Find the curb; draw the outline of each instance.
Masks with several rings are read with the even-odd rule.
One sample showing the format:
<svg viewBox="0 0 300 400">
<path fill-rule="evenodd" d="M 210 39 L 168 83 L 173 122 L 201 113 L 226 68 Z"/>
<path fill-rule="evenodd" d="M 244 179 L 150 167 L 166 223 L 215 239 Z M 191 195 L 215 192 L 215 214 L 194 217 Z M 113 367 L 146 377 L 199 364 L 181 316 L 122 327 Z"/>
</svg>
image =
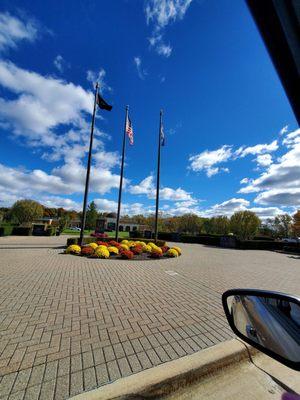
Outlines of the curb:
<svg viewBox="0 0 300 400">
<path fill-rule="evenodd" d="M 150 399 L 156 399 L 201 379 L 205 376 L 229 365 L 240 361 L 249 357 L 249 351 L 252 355 L 257 351 L 237 339 L 232 340 L 221 343 L 188 356 L 180 358 L 120 379 L 114 382 L 88 392 L 77 395 L 71 398 L 73 400 L 112 400 L 141 399 L 145 398 Z"/>
</svg>

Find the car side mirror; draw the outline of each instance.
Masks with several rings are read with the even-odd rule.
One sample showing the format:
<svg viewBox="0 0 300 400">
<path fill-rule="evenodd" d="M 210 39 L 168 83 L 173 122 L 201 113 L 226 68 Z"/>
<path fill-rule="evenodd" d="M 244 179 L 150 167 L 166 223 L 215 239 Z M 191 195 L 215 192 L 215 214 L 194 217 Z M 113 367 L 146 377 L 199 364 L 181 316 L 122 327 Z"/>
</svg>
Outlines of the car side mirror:
<svg viewBox="0 0 300 400">
<path fill-rule="evenodd" d="M 233 289 L 225 292 L 222 296 L 223 307 L 229 324 L 235 334 L 240 338 L 249 344 L 271 357 L 292 369 L 300 371 L 300 299 L 296 297 L 280 293 L 268 291 L 251 289 Z"/>
</svg>

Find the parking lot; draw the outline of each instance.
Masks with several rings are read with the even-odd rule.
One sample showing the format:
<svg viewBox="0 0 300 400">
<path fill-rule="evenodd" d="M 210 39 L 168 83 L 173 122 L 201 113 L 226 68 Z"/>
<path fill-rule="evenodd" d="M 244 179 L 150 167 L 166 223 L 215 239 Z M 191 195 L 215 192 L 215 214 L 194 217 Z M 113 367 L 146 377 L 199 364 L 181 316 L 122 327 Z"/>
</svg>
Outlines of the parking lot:
<svg viewBox="0 0 300 400">
<path fill-rule="evenodd" d="M 179 258 L 146 261 L 96 260 L 61 254 L 67 237 L 10 237 L 0 238 L 0 399 L 64 399 L 81 392 L 106 384 L 119 378 L 192 353 L 229 339 L 232 335 L 225 320 L 221 305 L 221 295 L 224 290 L 235 287 L 252 287 L 276 290 L 300 295 L 300 260 L 298 256 L 262 251 L 247 251 L 217 248 L 195 244 L 182 244 L 183 255 Z"/>
</svg>

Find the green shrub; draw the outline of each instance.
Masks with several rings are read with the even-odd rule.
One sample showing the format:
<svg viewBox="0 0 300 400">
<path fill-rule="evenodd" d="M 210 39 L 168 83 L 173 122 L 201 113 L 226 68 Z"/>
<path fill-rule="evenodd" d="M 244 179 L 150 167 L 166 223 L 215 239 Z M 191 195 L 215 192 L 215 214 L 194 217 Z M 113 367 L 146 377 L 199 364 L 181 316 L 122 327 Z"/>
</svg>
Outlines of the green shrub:
<svg viewBox="0 0 300 400">
<path fill-rule="evenodd" d="M 23 236 L 28 236 L 32 234 L 32 227 L 14 227 L 12 231 L 12 235 Z"/>
<path fill-rule="evenodd" d="M 220 236 L 218 235 L 212 236 L 214 235 L 208 235 L 204 236 L 204 235 L 199 236 L 185 235 L 181 235 L 180 237 L 180 241 L 184 243 L 195 243 L 208 245 L 215 246 L 219 246 L 220 244 Z"/>
<path fill-rule="evenodd" d="M 56 228 L 54 227 L 48 227 L 46 230 L 45 235 L 48 236 L 54 236 L 56 233 Z"/>
<path fill-rule="evenodd" d="M 83 240 L 83 244 L 86 244 L 95 242 L 99 241 L 99 238 L 91 237 L 85 237 Z M 79 238 L 77 237 L 73 237 L 75 238 L 68 238 L 67 241 L 67 246 L 74 244 L 78 244 L 79 242 Z M 139 238 L 135 238 L 135 241 L 142 241 L 145 243 L 153 242 L 155 240 L 149 239 Z M 160 247 L 165 246 L 166 242 L 162 240 L 158 240 L 156 244 Z M 104 242 L 108 242 L 114 240 L 113 238 L 101 238 L 101 241 Z M 125 239 L 123 238 L 119 238 L 118 241 L 119 242 L 120 242 Z"/>
<path fill-rule="evenodd" d="M 238 244 L 238 248 L 243 249 L 252 250 L 250 249 L 257 250 L 283 250 L 283 249 L 286 245 L 286 243 L 282 242 L 264 240 L 247 240 L 243 241 L 239 241 Z M 293 246 L 290 247 L 298 247 L 297 243 L 293 244 L 288 244 Z"/>
<path fill-rule="evenodd" d="M 180 241 L 180 234 L 176 232 L 158 232 L 158 239 L 169 241 L 176 242 Z"/>
<path fill-rule="evenodd" d="M 14 225 L 4 224 L 0 227 L 0 236 L 7 236 L 11 235 L 14 227 Z"/>
</svg>

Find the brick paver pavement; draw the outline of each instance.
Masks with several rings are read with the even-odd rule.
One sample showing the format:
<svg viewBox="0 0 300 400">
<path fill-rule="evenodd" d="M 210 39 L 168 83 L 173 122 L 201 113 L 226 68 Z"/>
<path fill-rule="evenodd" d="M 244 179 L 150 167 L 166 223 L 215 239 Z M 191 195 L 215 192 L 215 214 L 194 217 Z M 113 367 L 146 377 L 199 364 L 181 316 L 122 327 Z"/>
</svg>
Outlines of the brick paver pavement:
<svg viewBox="0 0 300 400">
<path fill-rule="evenodd" d="M 274 289 L 300 295 L 300 258 L 264 251 L 244 251 L 216 248 L 199 245 L 182 244 L 183 254 L 180 258 L 148 261 L 95 260 L 60 254 L 63 250 L 58 248 L 66 238 L 10 238 L 0 238 L 0 399 L 38 400 L 65 399 L 76 394 L 110 382 L 119 378 L 200 350 L 226 340 L 232 336 L 223 315 L 220 296 L 224 290 L 234 287 L 252 287 Z"/>
</svg>

